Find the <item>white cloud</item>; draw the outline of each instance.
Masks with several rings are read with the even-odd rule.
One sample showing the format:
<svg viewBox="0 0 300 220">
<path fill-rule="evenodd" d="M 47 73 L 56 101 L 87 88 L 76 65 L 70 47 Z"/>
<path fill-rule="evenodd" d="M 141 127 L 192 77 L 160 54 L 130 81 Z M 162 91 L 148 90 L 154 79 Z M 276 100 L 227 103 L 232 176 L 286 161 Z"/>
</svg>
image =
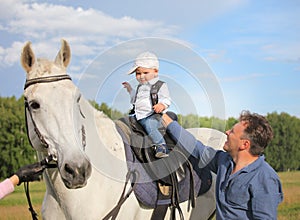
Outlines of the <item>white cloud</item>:
<svg viewBox="0 0 300 220">
<path fill-rule="evenodd" d="M 13 18 L 18 12 L 22 11 L 25 6 L 22 2 L 25 2 L 21 0 L 7 0 L 5 1 L 1 1 L 0 14 L 0 20 L 1 22 L 6 21 Z"/>
<path fill-rule="evenodd" d="M 33 42 L 33 46 L 38 51 L 42 51 L 41 56 L 49 57 L 49 53 L 57 53 L 53 48 L 58 48 L 60 38 L 64 38 L 72 44 L 72 51 L 76 54 L 82 56 L 95 56 L 99 51 L 108 46 L 127 39 L 148 36 L 171 36 L 177 31 L 177 27 L 165 25 L 163 22 L 159 22 L 147 20 L 138 20 L 128 17 L 115 18 L 98 10 L 92 9 L 75 8 L 67 6 L 17 0 L 7 0 L 2 6 L 0 12 L 0 24 L 1 30 L 7 35 L 14 37 L 6 41 L 11 41 L 11 45 L 6 47 L 2 44 L 1 60 L 4 65 L 11 65 L 18 61 L 20 53 L 23 43 L 13 43 L 14 38 L 29 40 Z M 53 57 L 55 54 L 51 54 Z"/>
<path fill-rule="evenodd" d="M 267 77 L 266 76 L 265 74 L 257 73 L 251 73 L 253 74 L 244 75 L 240 75 L 229 77 L 225 77 L 220 80 L 223 82 L 234 82 L 249 81 L 249 80 L 263 77 Z"/>
<path fill-rule="evenodd" d="M 125 17 L 118 19 L 93 9 L 84 10 L 81 8 L 76 8 L 59 5 L 55 5 L 44 3 L 40 4 L 34 3 L 22 9 L 22 11 L 18 11 L 16 17 L 8 23 L 8 27 L 9 31 L 18 34 L 23 34 L 28 37 L 37 38 L 46 38 L 49 34 L 53 35 L 58 33 L 62 33 L 69 36 L 70 34 L 79 36 L 103 35 L 107 37 L 111 36 L 128 37 L 136 37 L 144 32 L 149 33 L 150 30 L 157 34 L 172 32 L 172 28 L 169 28 L 160 23 L 143 20 L 139 21 L 129 17 Z"/>
<path fill-rule="evenodd" d="M 1 66 L 6 66 L 6 65 L 10 66 L 14 64 L 20 60 L 20 50 L 19 50 L 23 45 L 23 43 L 19 42 L 12 42 L 14 43 L 10 46 L 12 47 L 6 48 L 0 47 L 0 54 Z"/>
<path fill-rule="evenodd" d="M 206 58 L 209 62 L 208 63 L 222 62 L 223 63 L 230 63 L 232 62 L 230 58 L 227 57 L 227 51 L 225 50 L 215 50 L 212 49 L 208 50 L 204 50 L 203 53 L 204 53 Z"/>
<path fill-rule="evenodd" d="M 297 40 L 297 42 L 285 42 L 269 44 L 262 46 L 261 50 L 263 51 L 265 56 L 263 59 L 267 61 L 278 62 L 296 63 L 300 63 L 300 44 Z"/>
<path fill-rule="evenodd" d="M 101 51 L 120 42 L 130 39 L 145 37 L 152 37 L 175 38 L 176 34 L 182 31 L 180 27 L 173 24 L 188 25 L 198 23 L 202 23 L 217 16 L 233 9 L 245 3 L 247 0 L 232 0 L 224 2 L 221 0 L 213 0 L 213 2 L 205 2 L 200 4 L 195 0 L 191 0 L 187 2 L 178 1 L 171 6 L 169 1 L 163 2 L 155 0 L 150 3 L 142 3 L 138 1 L 126 2 L 118 3 L 118 7 L 113 6 L 116 4 L 99 2 L 85 1 L 83 5 L 88 6 L 84 9 L 79 3 L 73 2 L 74 6 L 62 5 L 68 3 L 62 1 L 58 4 L 53 1 L 19 0 L 6 0 L 1 3 L 0 14 L 0 29 L 5 35 L 6 45 L 2 45 L 1 60 L 2 66 L 9 66 L 19 62 L 19 58 L 20 52 L 24 43 L 29 40 L 33 42 L 33 46 L 36 52 L 39 52 L 39 56 L 50 58 L 56 55 L 57 51 L 52 48 L 59 48 L 59 42 L 61 38 L 66 39 L 71 45 L 73 55 L 88 60 L 93 58 Z M 107 14 L 101 10 L 102 5 L 109 5 L 115 8 L 114 15 Z M 172 13 L 164 13 L 170 9 L 172 7 Z M 98 7 L 88 7 L 92 4 Z M 136 6 L 137 7 L 131 7 L 130 3 Z M 150 10 L 155 6 L 156 10 Z"/>
</svg>

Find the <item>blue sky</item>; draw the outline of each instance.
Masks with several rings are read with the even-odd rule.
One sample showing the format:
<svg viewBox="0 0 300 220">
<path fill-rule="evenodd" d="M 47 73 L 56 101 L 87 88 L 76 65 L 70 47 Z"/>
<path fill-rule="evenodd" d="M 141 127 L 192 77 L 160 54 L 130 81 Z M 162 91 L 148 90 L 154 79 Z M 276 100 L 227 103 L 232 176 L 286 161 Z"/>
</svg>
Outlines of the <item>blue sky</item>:
<svg viewBox="0 0 300 220">
<path fill-rule="evenodd" d="M 135 77 L 126 75 L 126 71 L 130 66 L 137 53 L 147 49 L 155 51 L 161 60 L 160 74 L 162 79 L 168 82 L 173 101 L 172 110 L 182 114 L 195 113 L 205 116 L 230 117 L 237 117 L 241 111 L 245 109 L 262 114 L 274 112 L 283 112 L 300 117 L 300 43 L 300 1 L 296 0 L 281 1 L 277 0 L 252 1 L 248 0 L 216 0 L 206 1 L 202 0 L 180 1 L 143 1 L 133 0 L 129 1 L 53 0 L 7 0 L 0 3 L 0 32 L 1 36 L 0 53 L 1 64 L 0 77 L 0 96 L 21 96 L 25 79 L 25 73 L 20 65 L 20 53 L 25 42 L 30 41 L 37 56 L 53 59 L 60 47 L 60 39 L 64 38 L 71 44 L 72 59 L 68 72 L 87 98 L 106 103 L 122 110 L 130 108 L 128 96 L 121 85 L 121 81 L 129 81 L 135 84 Z M 141 41 L 148 44 L 141 47 Z"/>
</svg>

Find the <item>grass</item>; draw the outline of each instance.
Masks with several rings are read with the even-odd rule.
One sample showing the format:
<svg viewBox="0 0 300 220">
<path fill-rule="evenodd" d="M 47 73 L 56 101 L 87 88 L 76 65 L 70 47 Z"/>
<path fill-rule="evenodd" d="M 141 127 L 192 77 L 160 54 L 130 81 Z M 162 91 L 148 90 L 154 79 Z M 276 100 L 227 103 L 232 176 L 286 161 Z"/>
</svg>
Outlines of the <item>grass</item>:
<svg viewBox="0 0 300 220">
<path fill-rule="evenodd" d="M 284 195 L 284 201 L 279 205 L 278 210 L 278 220 L 300 220 L 300 171 L 296 171 L 294 172 L 285 172 L 279 173 L 280 178 L 282 183 Z M 28 206 L 25 194 L 23 185 L 16 187 L 15 191 L 0 201 L 0 220 L 32 220 L 31 215 L 28 210 Z M 43 199 L 45 191 L 45 186 L 44 182 L 35 182 L 30 184 L 30 194 L 34 210 L 38 213 L 38 218 L 41 219 L 41 206 Z"/>
<path fill-rule="evenodd" d="M 31 220 L 32 218 L 30 213 L 28 209 L 29 207 L 27 201 L 23 184 L 21 185 L 16 187 L 14 192 L 9 195 L 1 200 L 0 201 L 0 219 L 3 220 Z M 45 192 L 45 183 L 43 182 L 34 182 L 29 184 L 31 201 L 34 209 L 38 215 L 38 218 L 41 219 L 41 206 Z"/>
<path fill-rule="evenodd" d="M 284 198 L 283 202 L 279 205 L 278 212 L 278 219 L 281 220 L 299 220 L 300 218 L 300 172 L 298 171 L 296 172 L 285 172 L 279 173 L 279 176 L 281 180 L 283 189 L 284 197 Z"/>
</svg>

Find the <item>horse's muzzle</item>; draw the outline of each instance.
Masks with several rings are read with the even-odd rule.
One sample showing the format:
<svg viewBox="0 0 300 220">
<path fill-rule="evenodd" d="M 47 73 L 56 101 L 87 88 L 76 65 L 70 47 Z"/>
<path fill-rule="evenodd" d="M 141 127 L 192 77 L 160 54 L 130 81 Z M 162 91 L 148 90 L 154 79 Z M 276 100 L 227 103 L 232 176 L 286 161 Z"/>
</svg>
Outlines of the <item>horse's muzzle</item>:
<svg viewBox="0 0 300 220">
<path fill-rule="evenodd" d="M 62 166 L 60 171 L 62 178 L 63 181 L 66 187 L 70 189 L 74 189 L 84 187 L 87 183 L 87 181 L 91 174 L 91 163 L 88 161 L 86 161 L 86 162 L 80 165 L 76 164 L 76 162 L 66 163 Z"/>
</svg>

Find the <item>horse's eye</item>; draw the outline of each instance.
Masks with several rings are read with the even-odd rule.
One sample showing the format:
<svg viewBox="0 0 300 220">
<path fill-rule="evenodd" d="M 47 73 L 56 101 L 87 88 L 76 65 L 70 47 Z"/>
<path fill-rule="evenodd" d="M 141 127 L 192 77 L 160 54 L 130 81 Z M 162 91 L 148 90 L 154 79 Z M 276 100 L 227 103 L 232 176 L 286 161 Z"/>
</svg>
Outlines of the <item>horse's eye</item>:
<svg viewBox="0 0 300 220">
<path fill-rule="evenodd" d="M 40 108 L 40 104 L 37 102 L 32 102 L 31 104 L 30 102 L 30 106 L 32 109 L 36 109 L 35 110 Z"/>
</svg>

